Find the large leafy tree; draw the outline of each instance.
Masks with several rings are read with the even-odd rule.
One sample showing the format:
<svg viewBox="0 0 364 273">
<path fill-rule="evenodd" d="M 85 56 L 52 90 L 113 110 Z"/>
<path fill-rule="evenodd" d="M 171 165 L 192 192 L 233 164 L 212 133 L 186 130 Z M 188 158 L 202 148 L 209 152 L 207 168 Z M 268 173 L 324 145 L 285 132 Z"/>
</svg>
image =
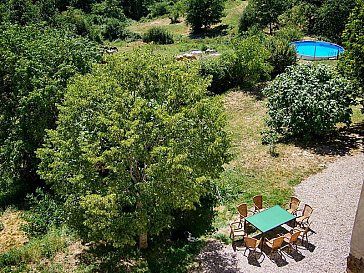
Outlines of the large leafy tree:
<svg viewBox="0 0 364 273">
<path fill-rule="evenodd" d="M 55 104 L 61 102 L 63 95 L 63 91 L 69 78 L 77 73 L 86 73 L 90 69 L 92 61 L 96 60 L 98 53 L 97 49 L 84 39 L 69 37 L 67 33 L 55 31 L 47 28 L 42 30 L 32 26 L 26 27 L 3 25 L 0 28 L 0 93 L 1 99 L 0 114 L 0 197 L 18 189 L 25 193 L 25 188 L 30 189 L 39 184 L 39 178 L 36 173 L 37 161 L 34 151 L 42 144 L 46 128 L 54 127 L 57 114 Z"/>
<path fill-rule="evenodd" d="M 66 207 L 69 212 L 69 223 L 78 230 L 84 240 L 105 241 L 118 247 L 135 243 L 139 237 L 141 247 L 145 245 L 145 234 L 157 234 L 171 224 L 173 211 L 193 208 L 207 191 L 210 179 L 218 176 L 229 157 L 227 152 L 229 145 L 228 138 L 223 130 L 225 123 L 221 102 L 218 97 L 206 97 L 206 91 L 210 81 L 199 76 L 198 69 L 193 63 L 176 62 L 172 59 L 155 55 L 150 52 L 138 51 L 111 58 L 108 64 L 95 67 L 91 74 L 77 78 L 67 89 L 65 100 L 60 110 L 57 128 L 49 131 L 45 147 L 38 150 L 38 155 L 41 160 L 39 173 L 52 187 L 56 193 L 66 198 Z"/>
<path fill-rule="evenodd" d="M 345 51 L 343 55 L 339 61 L 339 68 L 343 74 L 347 75 L 354 80 L 361 89 L 361 97 L 363 100 L 364 80 L 364 0 L 358 0 L 355 7 L 352 11 L 347 23 L 344 31 L 343 36 Z M 362 103 L 364 104 L 364 100 Z"/>
<path fill-rule="evenodd" d="M 269 33 L 272 34 L 274 28 L 278 23 L 278 19 L 279 15 L 283 14 L 290 6 L 289 1 L 281 0 L 250 0 L 247 7 L 244 11 L 241 18 L 239 27 L 240 31 L 246 31 L 250 27 L 254 25 L 260 26 L 260 27 L 264 28 L 268 26 L 269 28 Z"/>
<path fill-rule="evenodd" d="M 191 27 L 194 32 L 200 31 L 203 27 L 206 28 L 211 26 L 220 22 L 223 15 L 224 7 L 225 0 L 186 0 L 186 21 Z"/>
<path fill-rule="evenodd" d="M 314 31 L 316 34 L 324 36 L 332 40 L 337 42 L 341 42 L 341 36 L 350 13 L 355 4 L 355 0 L 326 0 L 323 4 L 317 11 L 315 18 Z"/>
<path fill-rule="evenodd" d="M 340 76 L 337 71 L 328 66 L 320 65 L 299 65 L 290 67 L 282 74 L 278 75 L 275 80 L 262 92 L 267 96 L 268 100 L 267 104 L 269 117 L 267 122 L 272 131 L 282 135 L 287 136 L 311 138 L 324 135 L 335 129 L 335 125 L 339 122 L 349 124 L 352 111 L 351 107 L 354 103 L 353 88 L 349 81 Z"/>
</svg>

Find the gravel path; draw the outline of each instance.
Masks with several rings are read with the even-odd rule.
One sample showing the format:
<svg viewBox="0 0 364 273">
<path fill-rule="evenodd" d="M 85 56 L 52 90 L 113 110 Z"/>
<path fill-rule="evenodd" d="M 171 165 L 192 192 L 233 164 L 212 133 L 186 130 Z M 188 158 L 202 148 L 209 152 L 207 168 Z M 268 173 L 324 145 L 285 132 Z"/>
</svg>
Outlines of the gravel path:
<svg viewBox="0 0 364 273">
<path fill-rule="evenodd" d="M 264 254 L 257 260 L 252 257 L 243 256 L 244 248 L 239 248 L 235 253 L 230 246 L 224 245 L 218 241 L 209 242 L 197 259 L 200 265 L 199 269 L 192 271 L 204 273 L 266 272 L 300 272 L 310 273 L 323 272 L 346 272 L 346 258 L 349 254 L 351 234 L 358 202 L 364 178 L 364 153 L 353 156 L 345 156 L 332 163 L 323 171 L 307 179 L 295 188 L 296 195 L 301 201 L 301 206 L 308 202 L 314 209 L 311 217 L 313 233 L 309 237 L 309 245 L 308 249 L 299 246 L 299 253 L 294 253 L 293 258 L 286 254 L 283 255 L 284 259 L 276 259 L 275 263 Z"/>
</svg>

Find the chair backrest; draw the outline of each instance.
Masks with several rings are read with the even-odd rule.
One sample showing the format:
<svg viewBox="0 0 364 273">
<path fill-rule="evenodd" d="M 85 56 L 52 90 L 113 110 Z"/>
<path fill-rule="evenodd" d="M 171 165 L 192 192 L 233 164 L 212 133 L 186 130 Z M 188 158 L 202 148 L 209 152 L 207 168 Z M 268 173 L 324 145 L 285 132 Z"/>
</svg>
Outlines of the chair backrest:
<svg viewBox="0 0 364 273">
<path fill-rule="evenodd" d="M 248 213 L 248 208 L 246 203 L 243 203 L 239 205 L 238 204 L 237 208 L 239 212 L 240 216 L 241 219 L 247 217 Z"/>
<path fill-rule="evenodd" d="M 298 239 L 299 235 L 300 237 L 301 231 L 297 231 L 293 233 L 290 238 L 289 243 L 295 243 Z"/>
<path fill-rule="evenodd" d="M 313 209 L 310 205 L 306 204 L 305 204 L 304 208 L 303 213 L 302 215 L 308 218 L 309 217 L 310 217 L 313 211 Z"/>
<path fill-rule="evenodd" d="M 291 209 L 296 210 L 298 209 L 300 204 L 300 200 L 296 197 L 295 196 L 291 196 L 290 199 L 290 204 L 289 202 L 290 208 Z"/>
<path fill-rule="evenodd" d="M 275 250 L 280 248 L 284 240 L 284 236 L 282 236 L 272 239 L 272 249 Z"/>
<path fill-rule="evenodd" d="M 244 239 L 245 246 L 249 248 L 255 248 L 259 246 L 260 240 L 259 240 L 255 238 L 250 238 L 252 237 L 245 236 Z"/>
<path fill-rule="evenodd" d="M 263 208 L 263 204 L 262 195 L 258 195 L 253 197 L 253 202 L 255 206 L 259 209 L 262 209 Z"/>
</svg>

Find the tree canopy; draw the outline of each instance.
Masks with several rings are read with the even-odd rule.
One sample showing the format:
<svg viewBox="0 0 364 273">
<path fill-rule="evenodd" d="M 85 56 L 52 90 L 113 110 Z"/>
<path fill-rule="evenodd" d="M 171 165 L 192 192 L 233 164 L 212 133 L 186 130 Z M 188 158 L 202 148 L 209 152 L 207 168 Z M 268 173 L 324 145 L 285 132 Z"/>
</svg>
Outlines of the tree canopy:
<svg viewBox="0 0 364 273">
<path fill-rule="evenodd" d="M 344 74 L 348 76 L 354 80 L 362 90 L 361 96 L 362 100 L 364 96 L 363 92 L 364 88 L 364 24 L 364 0 L 358 0 L 355 7 L 352 12 L 346 25 L 343 34 L 343 39 L 344 43 L 345 51 L 339 61 L 339 68 L 342 72 Z"/>
<path fill-rule="evenodd" d="M 338 74 L 334 68 L 322 65 L 299 65 L 290 67 L 283 73 L 277 76 L 269 86 L 262 91 L 268 98 L 267 104 L 269 117 L 266 122 L 272 131 L 285 136 L 302 137 L 311 138 L 324 135 L 334 130 L 337 123 L 340 122 L 350 124 L 350 116 L 352 112 L 351 105 L 353 105 L 355 97 L 352 84 L 347 80 Z"/>
<path fill-rule="evenodd" d="M 63 97 L 63 92 L 69 78 L 77 73 L 87 73 L 90 69 L 91 63 L 98 60 L 99 54 L 96 47 L 91 43 L 81 38 L 75 38 L 63 31 L 57 31 L 47 28 L 41 29 L 31 26 L 1 25 L 0 48 L 0 87 L 2 102 L 0 106 L 0 180 L 1 194 L 15 191 L 21 187 L 26 187 L 21 189 L 24 193 L 28 190 L 39 184 L 39 178 L 36 174 L 37 162 L 34 151 L 42 144 L 46 128 L 54 128 L 57 112 L 55 104 L 60 102 Z"/>
<path fill-rule="evenodd" d="M 253 25 L 257 25 L 263 28 L 269 26 L 269 33 L 272 34 L 273 28 L 278 22 L 278 18 L 289 6 L 289 2 L 284 0 L 252 0 L 248 2 L 247 9 L 243 12 L 239 27 L 241 31 L 245 31 Z"/>
<path fill-rule="evenodd" d="M 187 0 L 186 3 L 187 7 L 186 8 L 186 19 L 187 23 L 191 26 L 193 31 L 197 32 L 204 28 L 210 27 L 212 25 L 220 22 L 223 15 L 224 7 L 225 0 Z"/>
<path fill-rule="evenodd" d="M 56 193 L 67 199 L 66 206 L 69 212 L 70 224 L 77 229 L 82 237 L 87 240 L 103 240 L 115 246 L 122 246 L 135 243 L 137 236 L 145 234 L 157 234 L 170 225 L 173 213 L 176 209 L 183 210 L 193 208 L 207 191 L 210 179 L 218 176 L 229 157 L 228 153 L 229 141 L 223 129 L 226 123 L 223 113 L 222 101 L 217 97 L 206 97 L 206 91 L 210 81 L 199 76 L 198 67 L 189 62 L 185 63 L 177 62 L 173 59 L 141 51 L 136 51 L 110 59 L 108 65 L 100 65 L 94 68 L 91 74 L 79 77 L 68 87 L 63 105 L 59 107 L 60 112 L 57 127 L 53 130 L 49 130 L 45 146 L 37 151 L 41 160 L 39 174 L 49 183 Z"/>
</svg>

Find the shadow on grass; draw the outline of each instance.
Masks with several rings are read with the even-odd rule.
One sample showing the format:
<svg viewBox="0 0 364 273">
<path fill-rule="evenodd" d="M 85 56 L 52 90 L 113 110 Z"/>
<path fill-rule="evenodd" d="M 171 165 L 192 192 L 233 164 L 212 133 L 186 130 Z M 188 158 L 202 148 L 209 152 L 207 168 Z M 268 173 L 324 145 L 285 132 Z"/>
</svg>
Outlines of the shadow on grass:
<svg viewBox="0 0 364 273">
<path fill-rule="evenodd" d="M 201 249 L 205 246 L 205 241 L 195 238 L 211 231 L 212 227 L 214 199 L 205 197 L 201 201 L 201 205 L 194 210 L 182 212 L 176 212 L 174 226 L 174 230 L 166 230 L 158 236 L 149 237 L 149 247 L 145 250 L 140 250 L 136 247 L 132 247 L 121 249 L 117 249 L 110 246 L 104 246 L 100 245 L 91 247 L 89 250 L 81 254 L 79 258 L 83 266 L 92 268 L 91 272 L 115 273 L 124 272 L 141 272 L 172 273 L 183 273 L 194 264 L 195 258 L 199 253 Z"/>
<path fill-rule="evenodd" d="M 238 260 L 236 256 L 236 253 L 232 254 L 229 252 L 220 251 L 225 247 L 220 241 L 216 240 L 210 240 L 206 245 L 203 250 L 202 254 L 197 257 L 197 261 L 198 265 L 203 267 L 204 271 L 202 272 L 216 273 L 237 273 Z M 191 271 L 194 272 L 200 272 L 202 271 Z"/>
<path fill-rule="evenodd" d="M 342 128 L 335 132 L 325 138 L 312 140 L 310 141 L 289 140 L 283 141 L 287 143 L 289 142 L 293 143 L 297 146 L 311 151 L 314 153 L 321 155 L 336 156 L 344 156 L 350 154 L 354 150 L 360 150 L 364 153 L 364 122 L 354 124 L 349 127 Z"/>
<path fill-rule="evenodd" d="M 205 241 L 197 241 L 192 243 L 167 241 L 161 242 L 156 241 L 150 245 L 148 249 L 142 251 L 133 247 L 122 249 L 117 249 L 109 246 L 95 246 L 80 254 L 77 258 L 80 262 L 81 267 L 88 268 L 88 272 L 118 273 L 131 272 L 180 273 L 187 272 L 187 268 L 189 268 L 200 251 L 205 244 Z"/>
<path fill-rule="evenodd" d="M 202 29 L 201 31 L 196 32 L 192 32 L 189 34 L 189 38 L 194 39 L 213 38 L 221 36 L 225 36 L 228 35 L 228 31 L 229 27 L 228 25 L 220 25 L 213 28 Z"/>
<path fill-rule="evenodd" d="M 261 83 L 255 84 L 254 86 L 248 87 L 241 86 L 242 91 L 254 97 L 256 100 L 261 101 L 265 98 L 262 91 L 267 85 L 266 81 Z"/>
</svg>

